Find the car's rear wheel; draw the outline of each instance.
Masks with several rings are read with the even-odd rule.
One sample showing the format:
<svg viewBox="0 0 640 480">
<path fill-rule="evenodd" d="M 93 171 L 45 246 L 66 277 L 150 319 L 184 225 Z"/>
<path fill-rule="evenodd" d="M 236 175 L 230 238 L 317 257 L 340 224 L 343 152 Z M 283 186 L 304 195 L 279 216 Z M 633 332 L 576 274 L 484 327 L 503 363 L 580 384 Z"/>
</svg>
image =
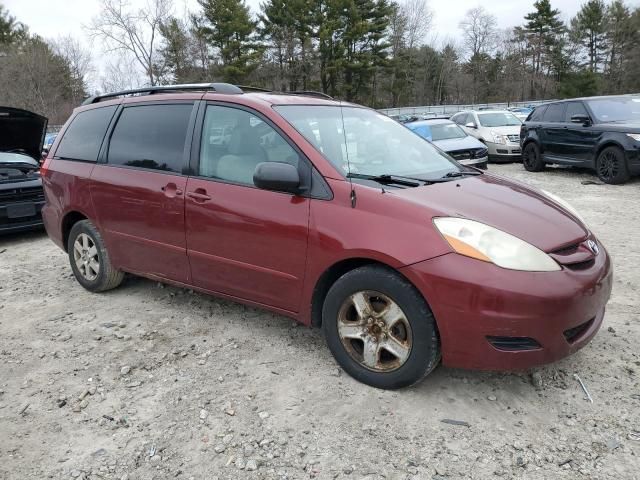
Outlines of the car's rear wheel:
<svg viewBox="0 0 640 480">
<path fill-rule="evenodd" d="M 533 142 L 529 142 L 525 147 L 522 153 L 522 159 L 524 168 L 528 171 L 533 172 L 538 172 L 544 170 L 545 166 L 539 146 Z"/>
<path fill-rule="evenodd" d="M 612 146 L 602 150 L 598 156 L 596 163 L 596 169 L 598 177 L 604 182 L 610 184 L 621 184 L 626 182 L 629 180 L 630 176 L 627 166 L 625 154 L 623 150 L 618 147 Z"/>
<path fill-rule="evenodd" d="M 101 292 L 115 288 L 121 283 L 124 277 L 124 273 L 114 268 L 111 263 L 103 239 L 94 225 L 88 220 L 83 220 L 74 224 L 69 235 L 67 249 L 72 270 L 78 282 L 86 289 L 93 292 Z"/>
<path fill-rule="evenodd" d="M 335 282 L 327 294 L 323 308 L 323 329 L 329 348 L 342 368 L 357 380 L 377 388 L 396 389 L 414 384 L 430 373 L 438 364 L 440 357 L 439 341 L 433 316 L 424 298 L 404 277 L 386 266 L 369 265 L 349 272 Z"/>
</svg>

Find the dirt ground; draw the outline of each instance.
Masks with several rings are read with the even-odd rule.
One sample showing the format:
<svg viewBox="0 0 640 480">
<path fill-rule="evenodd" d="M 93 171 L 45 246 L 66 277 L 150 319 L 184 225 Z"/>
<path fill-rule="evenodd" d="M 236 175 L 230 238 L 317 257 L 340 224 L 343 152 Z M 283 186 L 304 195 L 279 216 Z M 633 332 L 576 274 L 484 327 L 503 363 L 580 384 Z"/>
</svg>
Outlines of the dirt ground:
<svg viewBox="0 0 640 480">
<path fill-rule="evenodd" d="M 487 373 L 439 368 L 419 386 L 395 392 L 380 391 L 358 383 L 340 371 L 325 345 L 321 333 L 270 313 L 137 278 L 130 278 L 118 289 L 105 294 L 89 294 L 75 282 L 65 256 L 42 232 L 0 237 L 0 479 L 84 478 L 89 479 L 407 479 L 520 478 L 531 479 L 640 479 L 640 178 L 624 186 L 599 185 L 591 173 L 559 169 L 528 175 L 519 164 L 490 166 L 491 170 L 549 190 L 572 203 L 607 247 L 615 263 L 615 287 L 602 328 L 591 344 L 570 358 L 532 372 Z M 580 375 L 594 401 L 587 400 L 573 374 Z M 467 423 L 443 423 L 443 418 Z"/>
</svg>

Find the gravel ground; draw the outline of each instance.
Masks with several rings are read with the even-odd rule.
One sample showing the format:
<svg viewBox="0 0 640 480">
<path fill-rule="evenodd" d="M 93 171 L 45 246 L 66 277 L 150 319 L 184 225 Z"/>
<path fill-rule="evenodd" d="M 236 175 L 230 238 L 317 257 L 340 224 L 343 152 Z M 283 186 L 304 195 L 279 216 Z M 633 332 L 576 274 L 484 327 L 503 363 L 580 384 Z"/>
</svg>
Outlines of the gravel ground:
<svg viewBox="0 0 640 480">
<path fill-rule="evenodd" d="M 640 179 L 620 187 L 581 183 L 597 180 L 590 173 L 560 169 L 528 175 L 519 164 L 490 166 L 491 170 L 558 193 L 578 208 L 615 259 L 615 285 L 603 328 L 590 345 L 570 358 L 532 372 L 501 374 L 439 368 L 419 386 L 397 392 L 379 391 L 356 382 L 340 371 L 327 349 L 319 331 L 296 325 L 291 320 L 258 310 L 133 277 L 117 290 L 104 294 L 89 294 L 74 281 L 65 255 L 42 232 L 0 238 L 0 479 L 78 478 L 84 479 L 214 479 L 263 478 L 294 479 L 484 479 L 494 477 L 536 479 L 640 479 L 640 281 Z M 590 404 L 574 378 L 577 372 L 594 398 Z M 444 418 L 464 423 L 444 423 Z"/>
</svg>

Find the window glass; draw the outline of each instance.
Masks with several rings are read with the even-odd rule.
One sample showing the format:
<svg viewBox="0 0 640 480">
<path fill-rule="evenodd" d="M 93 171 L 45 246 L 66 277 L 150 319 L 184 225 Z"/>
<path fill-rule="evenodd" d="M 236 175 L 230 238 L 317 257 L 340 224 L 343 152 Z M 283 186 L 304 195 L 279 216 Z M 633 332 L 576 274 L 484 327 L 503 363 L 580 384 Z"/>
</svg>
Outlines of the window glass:
<svg viewBox="0 0 640 480">
<path fill-rule="evenodd" d="M 70 159 L 96 162 L 103 139 L 110 121 L 117 108 L 116 106 L 109 106 L 84 111 L 77 114 L 65 132 L 55 153 L 55 156 Z"/>
<path fill-rule="evenodd" d="M 430 143 L 421 138 L 402 125 L 375 111 L 356 107 L 282 105 L 273 107 L 329 161 L 340 171 L 347 175 L 399 175 L 437 178 L 458 168 L 448 157 Z"/>
<path fill-rule="evenodd" d="M 277 162 L 288 163 L 298 167 L 299 157 L 297 153 L 285 139 L 269 125 L 257 116 L 237 108 L 209 105 L 206 111 L 202 135 L 199 170 L 199 175 L 247 185 L 253 185 L 253 175 L 257 165 L 263 162 Z"/>
<path fill-rule="evenodd" d="M 183 165 L 185 140 L 190 116 L 193 108 L 192 104 L 158 104 L 128 107 L 123 110 L 114 129 L 109 146 L 108 163 L 118 165 L 144 168 L 181 173 Z"/>
<path fill-rule="evenodd" d="M 432 140 L 435 141 L 462 138 L 466 137 L 467 135 L 460 127 L 454 124 L 448 123 L 443 123 L 439 124 L 435 124 L 431 125 Z"/>
<path fill-rule="evenodd" d="M 565 118 L 565 122 L 570 123 L 571 121 L 571 117 L 575 115 L 581 115 L 588 116 L 586 109 L 581 102 L 569 102 L 566 107 Z"/>
<path fill-rule="evenodd" d="M 547 108 L 546 104 L 541 106 L 535 107 L 535 108 L 528 118 L 527 120 L 530 121 L 535 121 L 537 122 L 542 121 L 545 112 Z"/>
<path fill-rule="evenodd" d="M 611 97 L 589 100 L 587 102 L 598 121 L 603 122 L 614 122 L 621 121 L 640 122 L 640 98 L 636 96 L 627 96 L 625 97 Z"/>
<path fill-rule="evenodd" d="M 478 118 L 481 126 L 488 127 L 514 126 L 518 126 L 522 124 L 522 123 L 516 116 L 509 112 L 497 112 L 495 113 L 479 113 Z"/>
<path fill-rule="evenodd" d="M 544 115 L 544 122 L 564 122 L 564 114 L 565 104 L 561 103 L 557 104 L 550 104 L 547 109 Z"/>
</svg>

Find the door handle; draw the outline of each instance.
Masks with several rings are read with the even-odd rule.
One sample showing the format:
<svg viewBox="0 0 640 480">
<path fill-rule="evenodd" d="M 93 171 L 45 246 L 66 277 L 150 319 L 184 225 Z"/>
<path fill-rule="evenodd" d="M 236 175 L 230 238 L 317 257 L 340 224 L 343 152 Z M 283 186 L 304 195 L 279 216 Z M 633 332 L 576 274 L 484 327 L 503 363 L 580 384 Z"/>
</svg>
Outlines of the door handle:
<svg viewBox="0 0 640 480">
<path fill-rule="evenodd" d="M 210 200 L 211 200 L 211 198 L 206 192 L 206 190 L 199 188 L 192 192 L 187 192 L 187 196 L 193 199 L 198 202 L 204 202 Z"/>
</svg>

